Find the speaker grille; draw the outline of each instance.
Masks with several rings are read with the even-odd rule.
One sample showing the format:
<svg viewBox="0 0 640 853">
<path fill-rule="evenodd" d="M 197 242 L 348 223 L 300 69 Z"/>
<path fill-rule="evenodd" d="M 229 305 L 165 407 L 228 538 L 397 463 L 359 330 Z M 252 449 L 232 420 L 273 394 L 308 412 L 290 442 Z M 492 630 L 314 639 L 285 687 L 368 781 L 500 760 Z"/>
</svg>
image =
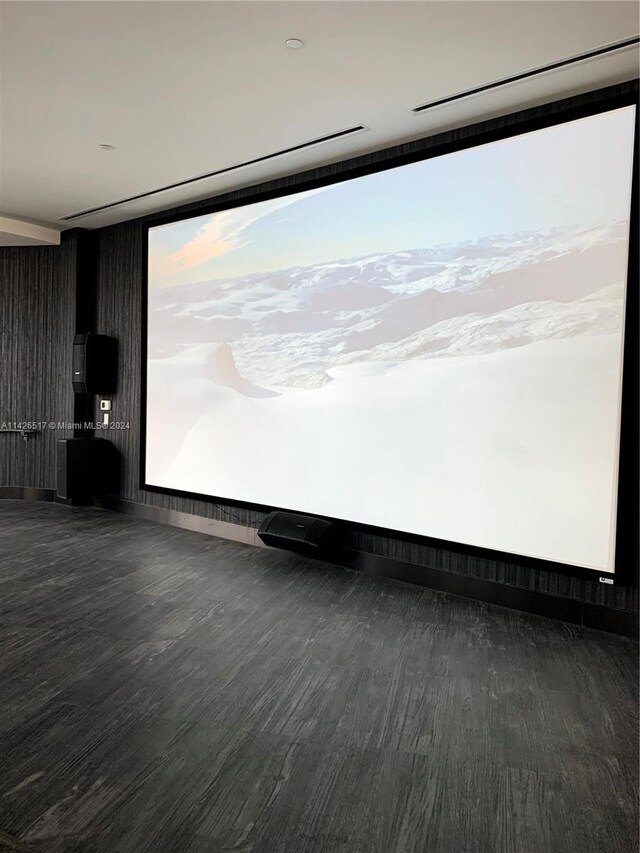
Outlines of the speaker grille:
<svg viewBox="0 0 640 853">
<path fill-rule="evenodd" d="M 328 521 L 311 516 L 276 511 L 267 516 L 258 531 L 259 538 L 267 545 L 293 550 L 317 550 L 328 545 L 333 531 L 333 525 Z"/>
</svg>

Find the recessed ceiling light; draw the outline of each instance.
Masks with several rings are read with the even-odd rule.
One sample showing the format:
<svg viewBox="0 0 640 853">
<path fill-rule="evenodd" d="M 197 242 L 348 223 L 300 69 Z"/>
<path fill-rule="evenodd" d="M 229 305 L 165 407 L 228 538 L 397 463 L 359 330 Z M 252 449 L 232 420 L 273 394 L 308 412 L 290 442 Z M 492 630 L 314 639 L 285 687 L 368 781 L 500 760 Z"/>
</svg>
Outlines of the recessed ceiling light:
<svg viewBox="0 0 640 853">
<path fill-rule="evenodd" d="M 303 41 L 297 38 L 290 38 L 285 41 L 286 46 L 291 49 L 299 49 L 303 47 Z"/>
<path fill-rule="evenodd" d="M 109 151 L 115 150 L 115 146 L 108 144 L 99 144 L 98 147 L 100 150 Z"/>
</svg>

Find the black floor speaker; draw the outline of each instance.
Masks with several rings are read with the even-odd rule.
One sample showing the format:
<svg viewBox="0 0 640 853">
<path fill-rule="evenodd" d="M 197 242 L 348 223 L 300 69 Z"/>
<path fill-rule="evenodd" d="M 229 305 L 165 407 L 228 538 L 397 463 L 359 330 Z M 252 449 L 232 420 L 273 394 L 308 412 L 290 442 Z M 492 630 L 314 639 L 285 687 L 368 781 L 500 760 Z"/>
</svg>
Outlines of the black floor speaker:
<svg viewBox="0 0 640 853">
<path fill-rule="evenodd" d="M 334 526 L 331 522 L 310 516 L 278 511 L 269 514 L 264 520 L 258 531 L 258 536 L 266 545 L 291 550 L 317 553 L 331 544 L 334 530 Z"/>
<path fill-rule="evenodd" d="M 118 465 L 117 452 L 111 442 L 105 439 L 93 438 L 70 438 L 57 440 L 57 454 L 56 502 L 77 505 L 89 504 L 94 497 L 105 496 L 113 491 L 118 473 Z"/>
</svg>

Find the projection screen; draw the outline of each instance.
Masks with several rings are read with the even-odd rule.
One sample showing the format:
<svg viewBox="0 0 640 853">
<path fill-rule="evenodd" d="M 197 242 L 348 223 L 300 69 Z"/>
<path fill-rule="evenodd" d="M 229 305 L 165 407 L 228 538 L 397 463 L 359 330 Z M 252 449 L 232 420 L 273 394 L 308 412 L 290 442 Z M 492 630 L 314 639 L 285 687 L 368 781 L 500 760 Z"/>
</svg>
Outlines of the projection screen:
<svg viewBox="0 0 640 853">
<path fill-rule="evenodd" d="M 148 250 L 146 415 L 144 481 L 151 487 L 293 510 L 606 572 L 614 571 L 624 317 L 629 241 L 635 107 L 628 106 L 340 182 L 149 228 Z"/>
</svg>

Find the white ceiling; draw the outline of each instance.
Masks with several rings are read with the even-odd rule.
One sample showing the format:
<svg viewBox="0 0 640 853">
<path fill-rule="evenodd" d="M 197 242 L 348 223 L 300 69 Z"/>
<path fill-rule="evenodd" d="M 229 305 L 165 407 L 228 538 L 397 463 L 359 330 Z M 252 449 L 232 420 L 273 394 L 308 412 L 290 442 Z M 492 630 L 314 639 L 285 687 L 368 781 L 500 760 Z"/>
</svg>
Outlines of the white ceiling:
<svg viewBox="0 0 640 853">
<path fill-rule="evenodd" d="M 348 2 L 243 2 L 4 2 L 0 3 L 1 91 L 0 214 L 56 227 L 98 227 L 307 168 L 571 94 L 637 77 L 638 49 L 629 49 L 415 115 L 411 107 L 634 36 L 640 31 L 637 2 L 483 2 L 374 2 L 355 0 Z M 358 124 L 367 126 L 364 132 L 66 223 L 65 216 L 283 149 Z M 283 46 L 288 36 L 304 39 L 304 49 L 292 51 Z M 100 143 L 115 145 L 115 151 L 100 151 Z"/>
</svg>

